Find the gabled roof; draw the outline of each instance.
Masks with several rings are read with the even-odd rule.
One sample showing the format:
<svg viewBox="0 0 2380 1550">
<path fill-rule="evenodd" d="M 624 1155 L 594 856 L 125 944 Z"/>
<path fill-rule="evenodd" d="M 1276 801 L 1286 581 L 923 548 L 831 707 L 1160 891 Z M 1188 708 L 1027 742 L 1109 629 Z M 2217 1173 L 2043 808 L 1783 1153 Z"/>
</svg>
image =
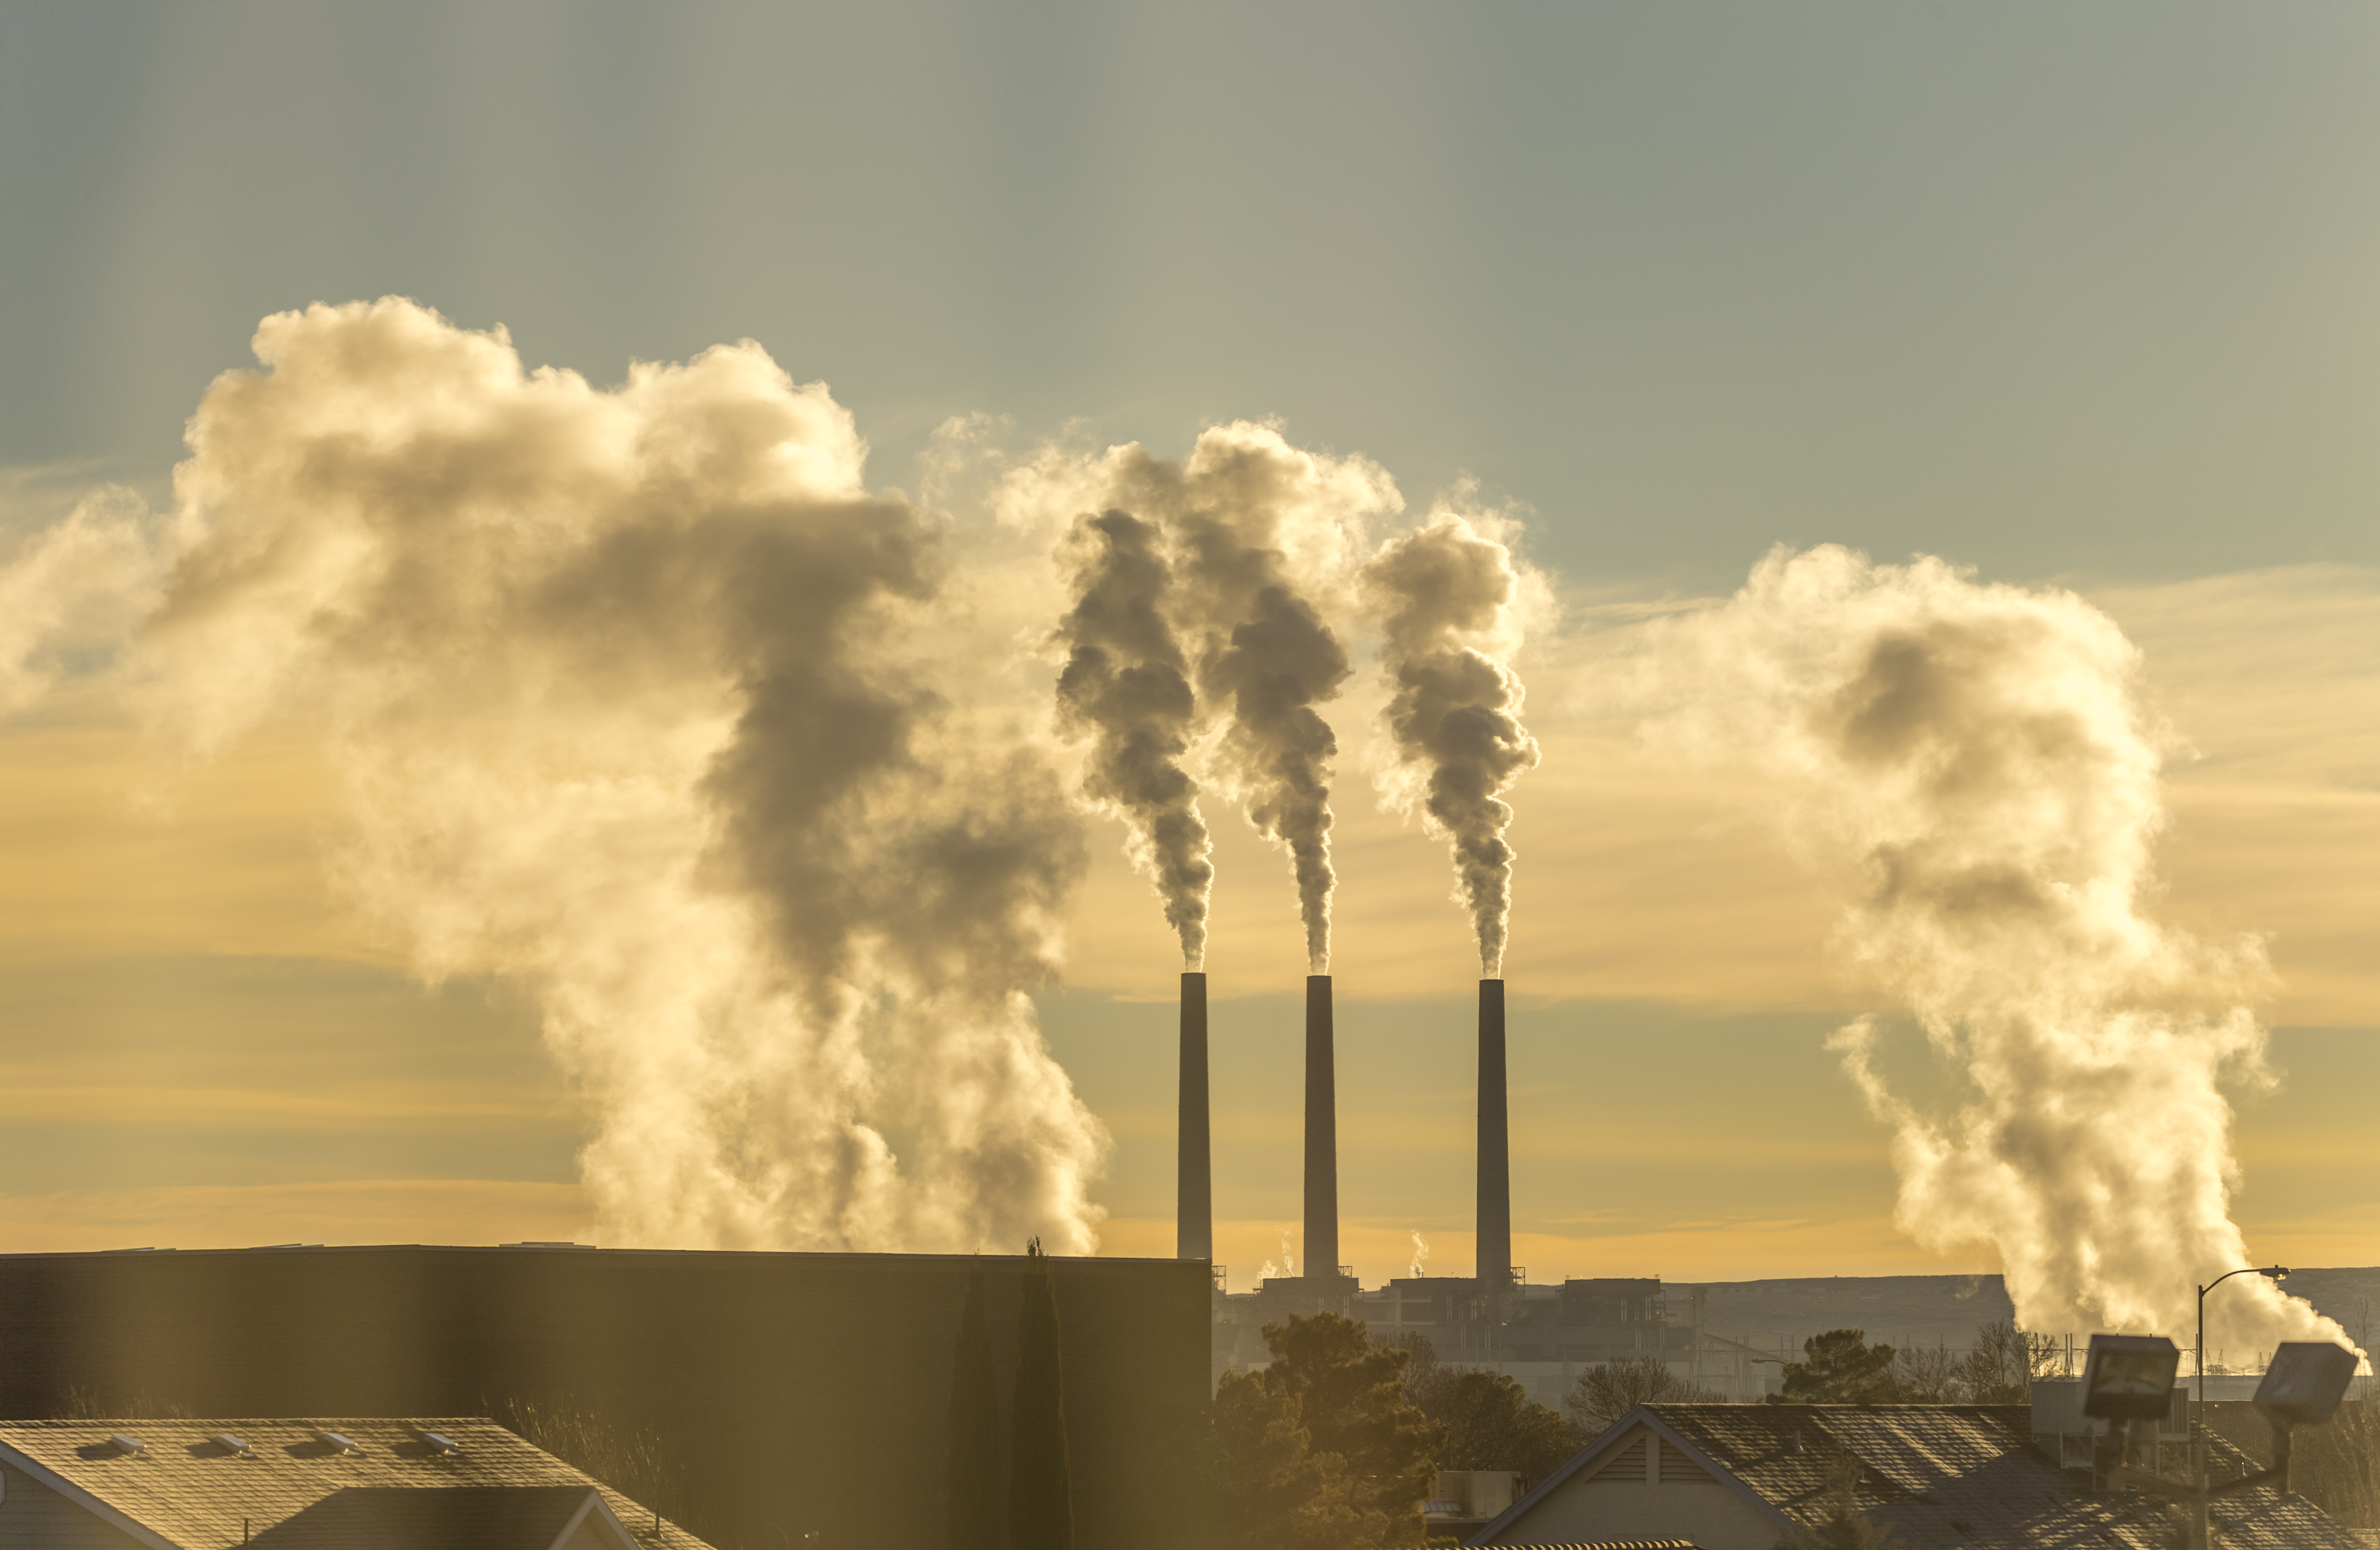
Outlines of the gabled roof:
<svg viewBox="0 0 2380 1550">
<path fill-rule="evenodd" d="M 1859 1507 L 1920 1550 L 1954 1545 L 1965 1550 L 2050 1550 L 2062 1546 L 2156 1550 L 2163 1541 L 2168 1503 L 2140 1495 L 2093 1496 L 2032 1444 L 2027 1406 L 1656 1404 L 1633 1409 L 1475 1537 L 1473 1544 L 1488 1544 L 1642 1424 L 1747 1497 L 1786 1532 L 1823 1521 L 1835 1505 L 1841 1473 L 1851 1472 Z M 2346 1544 L 2328 1517 L 2311 1504 L 2265 1486 L 2218 1499 L 2213 1510 L 2228 1544 L 2241 1550 L 2328 1550 Z M 2217 1481 L 2252 1472 L 2252 1462 L 2219 1438 L 2210 1438 L 2210 1465 Z"/>
<path fill-rule="evenodd" d="M 1476 1545 L 1489 1544 L 1508 1526 L 1519 1520 L 1537 1504 L 1560 1490 L 1564 1483 L 1590 1470 L 1604 1454 L 1623 1445 L 1641 1425 L 1677 1447 L 1778 1528 L 1780 1538 L 1791 1535 L 1797 1526 L 1795 1520 L 1778 1509 L 1746 1483 L 1700 1450 L 1666 1421 L 1660 1412 L 1676 1407 L 1638 1406 L 1619 1419 L 1465 1543 Z M 1750 1407 L 1724 1406 L 1712 1408 L 1733 1409 Z"/>
<path fill-rule="evenodd" d="M 243 1532 L 258 1546 L 338 1546 L 342 1550 L 397 1550 L 429 1544 L 457 1550 L 550 1550 L 584 1528 L 622 1550 L 710 1550 L 701 1541 L 669 1523 L 654 1537 L 651 1511 L 485 1419 L 0 1421 L 0 1458 L 154 1550 L 188 1550 L 242 1543 Z M 110 1439 L 119 1434 L 143 1445 L 136 1457 Z M 332 1432 L 357 1445 L 351 1452 L 322 1439 Z M 223 1434 L 248 1444 L 238 1454 L 215 1439 Z M 456 1445 L 445 1451 L 424 1438 L 430 1433 Z"/>
</svg>

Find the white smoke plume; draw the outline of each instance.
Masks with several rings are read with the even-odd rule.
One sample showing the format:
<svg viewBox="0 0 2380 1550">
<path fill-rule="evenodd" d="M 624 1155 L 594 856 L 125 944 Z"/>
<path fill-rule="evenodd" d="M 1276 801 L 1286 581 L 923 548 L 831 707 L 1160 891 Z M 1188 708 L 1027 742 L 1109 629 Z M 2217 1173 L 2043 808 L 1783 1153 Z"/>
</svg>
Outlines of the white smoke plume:
<svg viewBox="0 0 2380 1550">
<path fill-rule="evenodd" d="M 1410 1233 L 1413 1252 L 1408 1266 L 1408 1276 L 1415 1278 L 1421 1278 L 1426 1275 L 1425 1265 L 1430 1254 L 1429 1245 L 1416 1229 Z"/>
<path fill-rule="evenodd" d="M 1654 726 L 1655 736 L 1748 757 L 1788 782 L 1798 844 L 1853 893 L 1838 938 L 1849 958 L 1892 993 L 1970 1084 L 1955 1111 L 1937 1112 L 1895 1090 L 1877 1067 L 1874 1019 L 1847 1026 L 1834 1043 L 1874 1111 L 1894 1126 L 1900 1227 L 1928 1247 L 1996 1247 L 2022 1326 L 2189 1333 L 2196 1285 L 2252 1261 L 2228 1206 L 2238 1180 L 2224 1081 L 2265 1083 L 2265 1035 L 2246 1001 L 2269 977 L 2259 941 L 2202 942 L 2151 917 L 2153 843 L 2165 820 L 2158 774 L 2170 738 L 2143 698 L 2140 656 L 2108 618 L 2071 593 L 1976 584 L 1937 559 L 1883 567 L 1841 548 L 1772 553 L 1725 607 L 1675 623 L 1660 644 L 1665 692 L 1694 706 Z M 2209 1302 L 2210 1340 L 2265 1348 L 2284 1338 L 2344 1338 L 2338 1326 L 2252 1276 Z"/>
<path fill-rule="evenodd" d="M 1166 611 L 1172 577 L 1162 534 L 1154 525 L 1119 510 L 1078 518 L 1069 537 L 1068 563 L 1075 602 L 1057 632 L 1069 652 L 1056 688 L 1063 728 L 1093 744 L 1084 783 L 1087 794 L 1123 816 L 1132 829 L 1135 865 L 1152 878 L 1189 970 L 1203 968 L 1212 868 L 1208 833 L 1196 804 L 1197 786 L 1184 765 L 1201 721 L 1187 665 Z"/>
<path fill-rule="evenodd" d="M 1500 976 L 1508 937 L 1513 852 L 1505 837 L 1513 811 L 1501 797 L 1539 758 L 1538 747 L 1521 723 L 1524 686 L 1507 663 L 1520 643 L 1519 577 L 1506 544 L 1482 532 L 1457 512 L 1439 511 L 1424 527 L 1390 543 L 1362 574 L 1366 600 L 1381 621 L 1387 645 L 1383 664 L 1392 692 L 1384 715 L 1406 781 L 1395 783 L 1408 811 L 1417 805 L 1430 831 L 1448 836 L 1457 874 L 1456 898 L 1473 922 L 1484 977 Z"/>
<path fill-rule="evenodd" d="M 613 392 L 552 368 L 526 372 L 503 331 L 475 333 L 397 298 L 271 317 L 255 337 L 262 370 L 227 372 L 203 398 L 176 483 L 182 552 L 140 643 L 154 716 L 201 753 L 290 712 L 321 720 L 356 821 L 340 873 L 425 973 L 510 975 L 534 990 L 549 1045 L 593 1111 L 581 1169 L 609 1241 L 662 1246 L 977 1250 L 1039 1236 L 1060 1253 L 1089 1252 L 1100 1214 L 1086 1194 L 1106 1139 L 1045 1048 L 1026 993 L 1055 974 L 1060 908 L 1085 860 L 1077 823 L 1044 761 L 934 693 L 910 651 L 951 565 L 945 525 L 899 497 L 865 491 L 865 443 L 821 383 L 797 387 L 755 344 L 713 348 L 684 365 L 640 365 Z"/>
<path fill-rule="evenodd" d="M 42 696 L 60 677 L 71 670 L 94 666 L 119 654 L 135 624 L 152 606 L 169 551 L 168 536 L 151 521 L 145 504 L 130 490 L 109 486 L 80 501 L 64 519 L 32 535 L 0 570 L 0 715 L 20 710 Z"/>
<path fill-rule="evenodd" d="M 1385 471 L 1359 458 L 1334 459 L 1294 449 L 1273 427 L 1240 421 L 1207 430 L 1183 462 L 1159 458 L 1133 443 L 1087 460 L 1048 452 L 1014 488 L 1021 503 L 1059 501 L 1128 514 L 1163 533 L 1172 577 L 1164 606 L 1189 668 L 1201 715 L 1224 728 L 1215 753 L 1217 781 L 1241 799 L 1250 822 L 1290 854 L 1312 971 L 1328 972 L 1333 874 L 1330 856 L 1330 788 L 1336 737 L 1317 708 L 1333 699 L 1351 674 L 1347 653 L 1325 614 L 1341 602 L 1364 522 L 1402 504 Z"/>
</svg>

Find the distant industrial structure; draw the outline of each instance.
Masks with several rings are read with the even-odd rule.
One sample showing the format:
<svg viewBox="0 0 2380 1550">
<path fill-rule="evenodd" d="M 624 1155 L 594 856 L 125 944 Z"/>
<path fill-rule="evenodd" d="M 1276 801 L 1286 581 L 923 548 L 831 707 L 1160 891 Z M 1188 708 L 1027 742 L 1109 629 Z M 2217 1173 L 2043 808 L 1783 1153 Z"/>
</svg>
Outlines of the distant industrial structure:
<svg viewBox="0 0 2380 1550">
<path fill-rule="evenodd" d="M 1187 1261 L 1209 1261 L 1213 1258 L 1209 1076 L 1206 974 L 1193 971 L 1181 975 L 1179 1011 L 1179 1065 L 1177 1137 L 1177 1258 Z"/>
<path fill-rule="evenodd" d="M 1696 1288 L 1673 1310 L 1658 1278 L 1573 1278 L 1544 1285 L 1515 1281 L 1487 1290 L 1476 1278 L 1396 1278 L 1375 1289 L 1362 1289 L 1344 1277 L 1337 1296 L 1312 1288 L 1310 1277 L 1265 1279 L 1252 1293 L 1216 1292 L 1212 1372 L 1258 1370 L 1270 1360 L 1261 1334 L 1264 1325 L 1327 1310 L 1363 1320 L 1377 1338 L 1427 1341 L 1436 1359 L 1451 1366 L 1498 1371 L 1515 1378 L 1539 1404 L 1559 1408 L 1585 1367 L 1614 1361 L 1657 1359 L 1680 1378 L 1727 1400 L 1755 1400 L 1779 1390 L 1782 1365 L 1777 1352 L 1706 1328 L 1698 1321 L 1703 1302 Z"/>
<path fill-rule="evenodd" d="M 1542 1403 L 1560 1406 L 1582 1368 L 1614 1360 L 1657 1359 L 1684 1380 L 1728 1399 L 1756 1399 L 1779 1387 L 1781 1362 L 1776 1353 L 1706 1329 L 1698 1290 L 1673 1314 L 1658 1278 L 1585 1278 L 1531 1285 L 1512 1254 L 1505 990 L 1502 978 L 1481 979 L 1477 1002 L 1476 1264 L 1472 1277 L 1396 1278 L 1368 1291 L 1338 1258 L 1334 1030 L 1331 978 L 1315 975 L 1306 981 L 1305 1034 L 1304 1275 L 1268 1278 L 1252 1292 L 1233 1293 L 1216 1282 L 1210 1375 L 1262 1368 L 1270 1359 L 1261 1333 L 1265 1324 L 1328 1311 L 1364 1320 L 1377 1337 L 1424 1340 L 1443 1363 L 1506 1372 Z M 1207 1258 L 1212 1244 L 1207 1143 L 1207 1011 L 1205 975 L 1184 975 L 1182 999 L 1182 1257 Z"/>
</svg>

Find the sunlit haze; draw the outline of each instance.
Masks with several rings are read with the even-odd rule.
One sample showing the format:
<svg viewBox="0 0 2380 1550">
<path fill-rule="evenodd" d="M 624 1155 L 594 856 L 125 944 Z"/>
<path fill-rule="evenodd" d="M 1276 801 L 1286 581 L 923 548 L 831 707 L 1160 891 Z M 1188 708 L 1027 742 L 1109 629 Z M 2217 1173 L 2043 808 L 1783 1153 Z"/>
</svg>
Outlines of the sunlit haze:
<svg viewBox="0 0 2380 1550">
<path fill-rule="evenodd" d="M 1215 1255 L 1238 1290 L 1300 1253 L 1304 979 L 1335 985 L 1341 1252 L 1361 1278 L 1472 1273 L 1475 982 L 1500 973 L 1510 992 L 1513 1256 L 1533 1279 L 1999 1272 L 2032 1319 L 2182 1332 L 2192 1280 L 2237 1264 L 2380 1262 L 2380 10 L 2329 6 L 775 6 L 444 5 L 0 7 L 0 1250 L 517 1241 L 1172 1255 L 1177 975 L 1203 967 L 1211 995 Z M 2336 1333 L 2261 1280 L 2223 1311 L 2242 1343 Z"/>
</svg>

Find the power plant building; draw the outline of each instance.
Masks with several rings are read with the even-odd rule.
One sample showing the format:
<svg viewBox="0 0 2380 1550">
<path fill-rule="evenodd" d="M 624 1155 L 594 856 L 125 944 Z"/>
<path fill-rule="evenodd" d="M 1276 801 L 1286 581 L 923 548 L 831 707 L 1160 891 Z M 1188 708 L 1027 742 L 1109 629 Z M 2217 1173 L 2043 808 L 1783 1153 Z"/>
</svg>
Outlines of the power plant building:
<svg viewBox="0 0 2380 1550">
<path fill-rule="evenodd" d="M 1304 1276 L 1266 1278 L 1253 1293 L 1214 1289 L 1210 1376 L 1261 1369 L 1270 1359 L 1261 1330 L 1267 1324 L 1329 1312 L 1363 1320 L 1375 1337 L 1426 1341 L 1436 1359 L 1451 1366 L 1499 1370 L 1515 1378 L 1542 1404 L 1560 1406 L 1582 1368 L 1613 1361 L 1657 1359 L 1696 1387 L 1726 1399 L 1756 1399 L 1779 1386 L 1778 1362 L 1767 1353 L 1705 1329 L 1699 1292 L 1674 1316 L 1656 1278 L 1569 1278 L 1557 1285 L 1529 1285 L 1512 1255 L 1504 980 L 1480 979 L 1477 1002 L 1476 1264 L 1471 1278 L 1401 1278 L 1366 1291 L 1339 1258 L 1332 986 L 1327 975 L 1306 980 L 1305 1031 Z M 1184 975 L 1183 1008 L 1183 1202 L 1208 1200 L 1203 1170 L 1194 1192 L 1187 1174 L 1194 1127 L 1202 1166 L 1206 1156 L 1206 984 L 1202 975 Z M 1211 1242 L 1211 1222 L 1183 1223 L 1180 1241 Z"/>
<path fill-rule="evenodd" d="M 1726 1400 L 1756 1400 L 1779 1388 L 1781 1371 L 1774 1353 L 1710 1330 L 1700 1320 L 1700 1294 L 1691 1293 L 1675 1307 L 1658 1278 L 1573 1278 L 1545 1286 L 1514 1281 L 1500 1296 L 1484 1291 L 1475 1278 L 1396 1278 L 1377 1288 L 1362 1290 L 1352 1277 L 1336 1278 L 1334 1295 L 1324 1295 L 1305 1278 L 1269 1278 L 1252 1293 L 1215 1293 L 1212 1372 L 1260 1370 L 1269 1360 L 1262 1326 L 1327 1310 L 1364 1321 L 1376 1339 L 1424 1339 L 1438 1361 L 1451 1367 L 1499 1371 L 1515 1378 L 1536 1401 L 1558 1409 L 1585 1367 L 1615 1361 L 1658 1360 L 1676 1376 Z"/>
</svg>

